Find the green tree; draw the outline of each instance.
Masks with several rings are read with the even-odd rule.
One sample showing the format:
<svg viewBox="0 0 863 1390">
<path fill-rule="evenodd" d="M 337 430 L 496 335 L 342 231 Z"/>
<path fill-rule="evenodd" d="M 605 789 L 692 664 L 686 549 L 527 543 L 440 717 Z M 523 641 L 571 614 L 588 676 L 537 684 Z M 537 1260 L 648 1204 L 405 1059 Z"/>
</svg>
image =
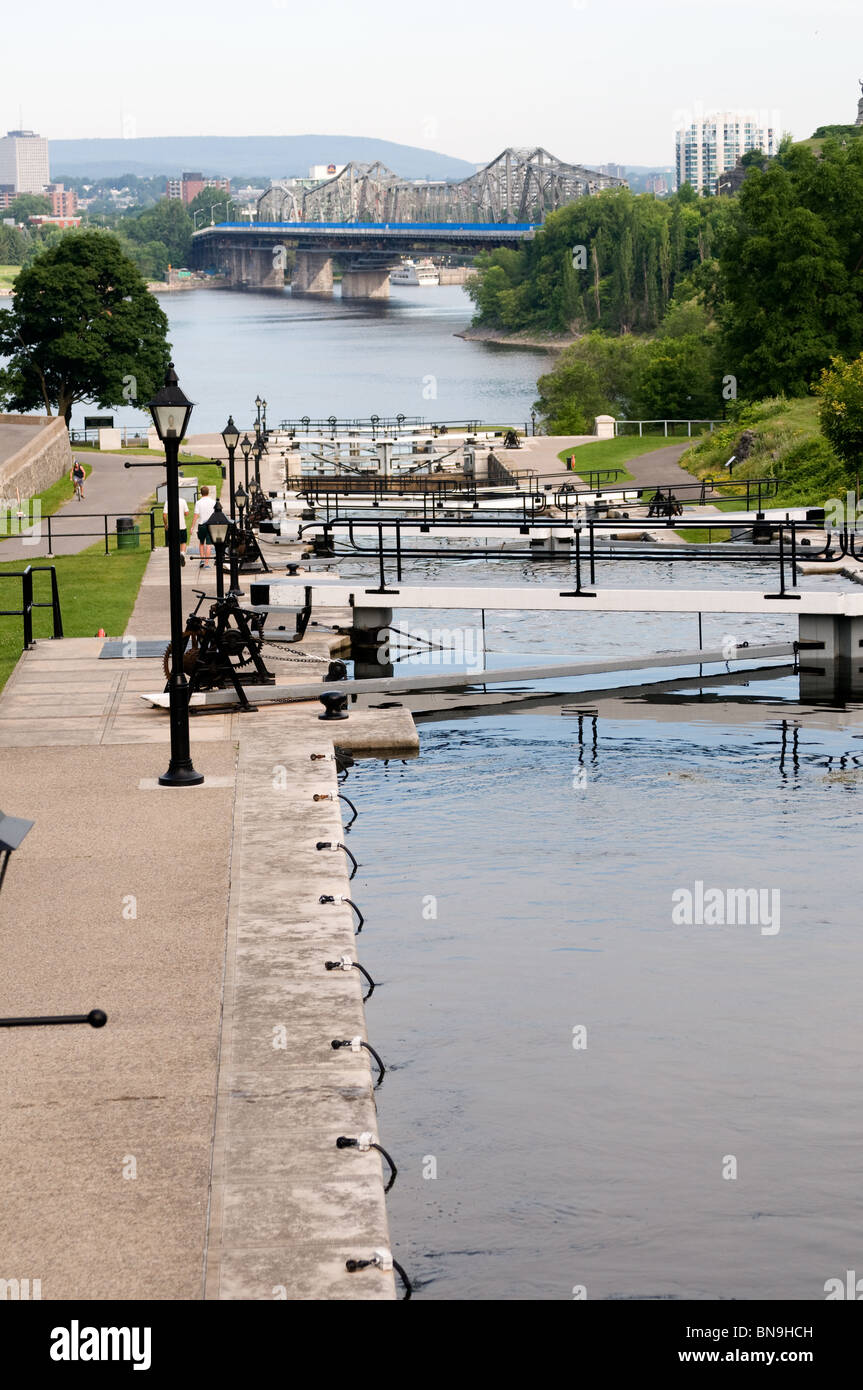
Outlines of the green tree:
<svg viewBox="0 0 863 1390">
<path fill-rule="evenodd" d="M 863 355 L 848 363 L 834 357 L 830 367 L 823 370 L 816 386 L 816 393 L 819 398 L 819 417 L 821 432 L 839 456 L 859 474 L 863 465 Z"/>
<path fill-rule="evenodd" d="M 0 356 L 7 359 L 0 371 L 0 400 L 7 410 L 27 412 L 36 409 L 70 418 L 74 402 L 91 400 L 104 408 L 132 400 L 146 400 L 160 385 L 169 360 L 166 317 L 113 234 L 99 231 L 68 232 L 17 275 L 12 309 L 0 310 Z"/>
<path fill-rule="evenodd" d="M 159 241 L 165 246 L 170 264 L 176 268 L 188 264 L 193 228 L 192 220 L 182 200 L 162 198 L 159 202 L 135 216 L 123 220 L 123 231 L 128 239 L 140 245 Z"/>
<path fill-rule="evenodd" d="M 30 216 L 41 215 L 52 215 L 52 203 L 48 196 L 22 193 L 13 200 L 6 211 L 5 216 L 11 218 L 16 222 L 26 222 Z"/>
</svg>

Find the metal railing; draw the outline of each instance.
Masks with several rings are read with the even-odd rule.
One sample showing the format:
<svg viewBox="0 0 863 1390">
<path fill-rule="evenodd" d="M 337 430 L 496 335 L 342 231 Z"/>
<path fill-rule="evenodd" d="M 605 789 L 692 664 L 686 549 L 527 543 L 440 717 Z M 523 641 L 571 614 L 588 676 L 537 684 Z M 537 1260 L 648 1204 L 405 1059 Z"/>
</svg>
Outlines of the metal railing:
<svg viewBox="0 0 863 1390">
<path fill-rule="evenodd" d="M 744 510 L 761 510 L 765 501 L 778 495 L 780 480 L 776 478 L 753 478 L 744 480 L 707 479 L 671 484 L 665 483 L 651 484 L 630 480 L 608 486 L 604 483 L 563 484 L 553 491 L 555 505 L 567 512 L 573 501 L 587 495 L 601 499 L 604 491 L 617 498 L 621 493 L 634 494 L 641 501 L 650 500 L 657 492 L 670 493 L 684 506 L 704 504 L 711 496 L 729 500 L 740 500 Z M 563 475 L 548 475 L 555 478 Z M 578 474 L 583 480 L 585 474 Z"/>
<path fill-rule="evenodd" d="M 122 431 L 122 447 L 148 447 L 148 437 L 146 429 L 142 435 L 139 426 L 116 426 Z M 70 430 L 69 435 L 72 446 L 80 446 L 86 444 L 98 444 L 100 431 L 97 427 L 77 430 Z"/>
<path fill-rule="evenodd" d="M 660 430 L 647 430 L 648 434 L 662 432 L 665 437 L 672 437 L 675 432 L 673 428 L 669 432 L 669 427 L 686 426 L 686 436 L 691 438 L 693 431 L 693 426 L 707 427 L 711 433 L 716 425 L 721 426 L 729 422 L 725 420 L 691 419 L 626 420 L 628 419 L 615 419 L 615 436 L 621 436 L 621 427 L 637 426 L 638 437 L 643 437 L 645 426 L 664 427 Z M 703 431 L 696 429 L 696 434 Z"/>
<path fill-rule="evenodd" d="M 161 507 L 157 505 L 150 510 L 127 509 L 117 513 L 95 513 L 77 512 L 73 514 L 43 516 L 38 525 L 44 530 L 47 541 L 47 558 L 53 558 L 53 542 L 71 538 L 104 539 L 104 555 L 110 554 L 110 538 L 112 534 L 108 523 L 120 517 L 146 518 L 144 525 L 151 550 L 156 549 L 156 534 L 160 530 L 164 538 L 165 527 Z M 100 520 L 102 524 L 95 529 L 73 530 L 61 529 L 60 525 L 70 520 L 91 520 Z M 0 557 L 2 557 L 2 543 L 0 543 Z M 32 543 L 40 544 L 41 539 Z"/>
<path fill-rule="evenodd" d="M 53 626 L 52 639 L 59 639 L 63 637 L 63 630 L 55 566 L 28 566 L 21 571 L 0 571 L 0 580 L 21 579 L 21 607 L 16 609 L 0 610 L 0 617 L 22 617 L 22 625 L 23 651 L 29 650 L 33 645 L 33 610 L 39 608 L 51 608 L 53 617 Z M 49 602 L 35 601 L 33 597 L 33 574 L 42 572 L 51 573 L 51 598 Z"/>
<path fill-rule="evenodd" d="M 734 522 L 735 530 L 752 532 L 748 543 L 734 547 L 691 544 L 680 538 L 680 544 L 630 543 L 614 546 L 622 531 L 633 530 L 635 543 L 641 541 L 645 520 L 590 520 L 580 524 L 559 520 L 523 519 L 517 515 L 507 519 L 466 519 L 376 518 L 371 522 L 355 517 L 305 523 L 298 528 L 298 535 L 315 528 L 321 531 L 314 548 L 319 556 L 368 556 L 378 567 L 382 592 L 386 589 L 385 561 L 395 559 L 397 581 L 401 581 L 405 559 L 544 559 L 576 565 L 576 594 L 582 594 L 582 563 L 589 565 L 589 583 L 596 583 L 596 561 L 623 561 L 752 563 L 758 562 L 778 565 L 779 590 L 764 597 L 797 599 L 800 595 L 787 592 L 797 586 L 799 560 L 832 559 L 830 532 L 823 548 L 817 551 L 808 546 L 801 557 L 799 532 L 822 527 L 797 520 Z M 527 542 L 525 549 L 491 549 L 481 546 L 405 547 L 403 531 L 412 527 L 430 535 L 437 527 L 453 530 L 482 527 L 487 533 L 514 528 L 529 537 L 532 524 L 541 526 L 542 537 Z M 716 519 L 688 519 L 684 529 L 710 533 L 720 528 Z M 355 533 L 359 527 L 372 528 L 377 542 L 368 546 Z M 681 522 L 669 518 L 650 527 L 675 529 Z M 853 553 L 854 538 L 845 533 L 842 553 Z M 336 550 L 336 527 L 349 548 Z M 600 545 L 606 532 L 610 533 L 605 549 Z M 544 546 L 551 539 L 555 548 Z M 390 544 L 384 544 L 386 530 Z"/>
<path fill-rule="evenodd" d="M 326 431 L 333 433 L 353 431 L 357 432 L 378 433 L 397 431 L 417 431 L 425 433 L 439 432 L 443 426 L 447 431 L 451 428 L 479 431 L 484 429 L 482 422 L 476 419 L 449 420 L 429 422 L 425 417 L 398 415 L 394 417 L 338 417 L 334 416 L 323 418 L 302 417 L 281 420 L 277 430 L 299 433 Z"/>
</svg>

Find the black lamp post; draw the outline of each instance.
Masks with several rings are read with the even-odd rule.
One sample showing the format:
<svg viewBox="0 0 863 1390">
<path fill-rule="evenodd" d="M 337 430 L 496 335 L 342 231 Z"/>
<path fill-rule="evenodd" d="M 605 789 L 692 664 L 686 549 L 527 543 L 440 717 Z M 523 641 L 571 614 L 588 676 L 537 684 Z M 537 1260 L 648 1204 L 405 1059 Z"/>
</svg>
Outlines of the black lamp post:
<svg viewBox="0 0 863 1390">
<path fill-rule="evenodd" d="M 230 415 L 227 423 L 222 433 L 222 438 L 228 453 L 229 467 L 229 474 L 228 478 L 230 505 L 233 505 L 233 499 L 235 487 L 235 452 L 239 439 L 239 431 Z"/>
<path fill-rule="evenodd" d="M 208 531 L 216 552 L 216 571 L 217 599 L 224 598 L 223 570 L 225 549 L 230 525 L 230 521 L 222 509 L 220 501 L 218 497 L 207 524 Z"/>
<path fill-rule="evenodd" d="M 159 439 L 164 444 L 166 463 L 166 491 L 168 507 L 168 544 L 171 632 L 171 671 L 169 685 L 171 752 L 169 768 L 158 780 L 161 786 L 188 786 L 201 784 L 205 778 L 193 768 L 190 753 L 189 724 L 189 691 L 183 663 L 184 631 L 179 541 L 179 446 L 186 434 L 193 406 L 180 388 L 174 366 L 170 364 L 162 388 L 148 404 Z"/>
<path fill-rule="evenodd" d="M 264 398 L 262 402 L 262 433 L 266 438 L 267 432 L 266 412 L 267 410 L 267 402 Z"/>
<path fill-rule="evenodd" d="M 259 394 L 255 400 L 255 404 L 257 412 L 256 423 L 256 428 L 259 433 L 261 421 L 261 414 L 262 400 Z"/>
<path fill-rule="evenodd" d="M 243 454 L 245 467 L 245 487 L 247 492 L 249 485 L 249 456 L 251 452 L 252 446 L 247 433 L 244 436 L 240 447 Z"/>
<path fill-rule="evenodd" d="M 238 514 L 238 528 L 242 533 L 243 527 L 243 514 L 247 499 L 247 494 L 241 483 L 237 489 L 234 499 Z M 234 583 L 232 576 L 232 588 Z"/>
</svg>

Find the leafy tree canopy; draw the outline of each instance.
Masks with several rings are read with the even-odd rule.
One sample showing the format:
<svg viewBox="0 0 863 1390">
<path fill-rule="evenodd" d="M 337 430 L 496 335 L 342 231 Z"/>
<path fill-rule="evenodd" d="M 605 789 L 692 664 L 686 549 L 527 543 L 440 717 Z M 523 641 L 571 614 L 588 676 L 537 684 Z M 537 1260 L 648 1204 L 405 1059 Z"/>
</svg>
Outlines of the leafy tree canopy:
<svg viewBox="0 0 863 1390">
<path fill-rule="evenodd" d="M 146 401 L 161 384 L 168 363 L 167 318 L 113 234 L 98 231 L 66 232 L 17 276 L 12 309 L 0 310 L 0 356 L 7 359 L 0 371 L 0 401 L 7 410 L 26 412 L 38 409 L 70 418 L 72 405 L 78 400 L 91 400 L 103 408 L 131 401 Z"/>
</svg>

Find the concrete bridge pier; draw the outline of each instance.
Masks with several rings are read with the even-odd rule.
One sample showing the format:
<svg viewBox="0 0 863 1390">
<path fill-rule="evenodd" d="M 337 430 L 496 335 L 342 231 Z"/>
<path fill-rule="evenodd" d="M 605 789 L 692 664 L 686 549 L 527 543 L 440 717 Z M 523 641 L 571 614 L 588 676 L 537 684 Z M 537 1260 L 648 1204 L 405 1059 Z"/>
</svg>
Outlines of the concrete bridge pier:
<svg viewBox="0 0 863 1390">
<path fill-rule="evenodd" d="M 799 619 L 799 639 L 800 691 L 801 699 L 821 700 L 841 700 L 863 696 L 863 616 L 801 615 Z"/>
<path fill-rule="evenodd" d="M 328 252 L 297 251 L 290 291 L 295 295 L 333 295 L 333 278 L 332 257 Z"/>
<path fill-rule="evenodd" d="M 263 289 L 284 290 L 284 256 L 274 254 L 274 249 L 250 247 L 241 245 L 231 245 L 225 249 L 223 263 L 234 287 L 245 289 Z"/>
<path fill-rule="evenodd" d="M 380 300 L 389 298 L 390 291 L 389 280 L 389 268 L 379 269 L 345 270 L 343 274 L 341 289 L 342 298 L 349 299 Z"/>
</svg>

